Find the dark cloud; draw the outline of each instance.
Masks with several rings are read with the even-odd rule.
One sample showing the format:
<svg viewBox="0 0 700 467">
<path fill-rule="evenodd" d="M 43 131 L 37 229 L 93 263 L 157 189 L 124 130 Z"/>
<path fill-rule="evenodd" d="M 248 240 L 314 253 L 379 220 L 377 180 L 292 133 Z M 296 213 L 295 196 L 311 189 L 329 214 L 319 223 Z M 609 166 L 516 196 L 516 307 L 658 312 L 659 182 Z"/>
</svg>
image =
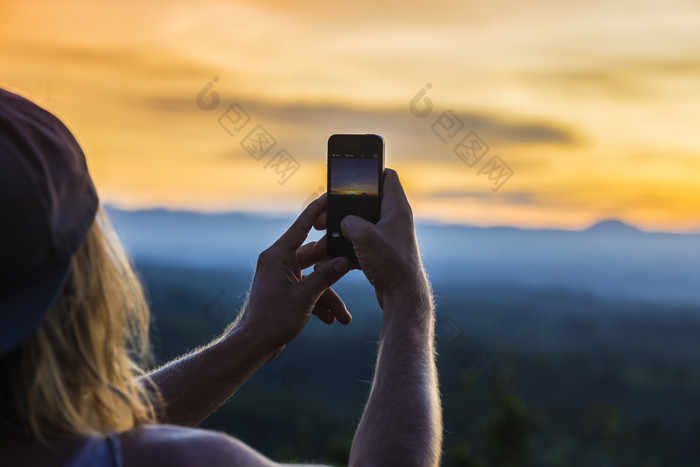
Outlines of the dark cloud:
<svg viewBox="0 0 700 467">
<path fill-rule="evenodd" d="M 434 141 L 441 142 L 432 129 L 433 125 L 446 109 L 434 109 L 431 115 L 423 118 L 415 117 L 407 108 L 376 109 L 345 107 L 329 104 L 279 104 L 249 100 L 242 96 L 238 99 L 232 99 L 228 96 L 222 96 L 221 103 L 216 112 L 223 113 L 231 104 L 238 103 L 253 117 L 261 123 L 295 128 L 301 134 L 312 132 L 316 129 L 324 129 L 324 133 L 367 131 L 383 134 L 387 133 L 410 136 L 412 140 L 422 139 L 434 148 Z M 454 111 L 454 115 L 462 122 L 461 135 L 474 130 L 490 147 L 500 144 L 580 144 L 581 138 L 571 130 L 559 124 L 524 118 L 512 118 L 483 113 L 464 111 Z M 193 90 L 192 96 L 187 98 L 175 97 L 150 97 L 140 100 L 141 104 L 145 105 L 157 112 L 203 112 L 196 107 L 194 97 L 198 90 Z M 460 138 L 456 136 L 454 143 Z"/>
</svg>

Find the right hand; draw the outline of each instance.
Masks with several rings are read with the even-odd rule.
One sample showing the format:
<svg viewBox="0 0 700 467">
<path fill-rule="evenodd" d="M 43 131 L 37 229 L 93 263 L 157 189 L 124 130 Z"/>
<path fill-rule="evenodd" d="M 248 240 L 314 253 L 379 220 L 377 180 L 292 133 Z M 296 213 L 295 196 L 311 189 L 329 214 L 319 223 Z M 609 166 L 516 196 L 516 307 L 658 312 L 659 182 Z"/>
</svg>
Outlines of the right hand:
<svg viewBox="0 0 700 467">
<path fill-rule="evenodd" d="M 341 222 L 341 227 L 344 237 L 352 243 L 360 267 L 375 289 L 379 305 L 384 309 L 384 299 L 427 292 L 429 287 L 418 249 L 413 220 L 413 214 L 397 174 L 394 170 L 387 168 L 384 173 L 382 206 L 380 220 L 376 225 L 360 217 L 352 215 L 346 216 Z"/>
</svg>

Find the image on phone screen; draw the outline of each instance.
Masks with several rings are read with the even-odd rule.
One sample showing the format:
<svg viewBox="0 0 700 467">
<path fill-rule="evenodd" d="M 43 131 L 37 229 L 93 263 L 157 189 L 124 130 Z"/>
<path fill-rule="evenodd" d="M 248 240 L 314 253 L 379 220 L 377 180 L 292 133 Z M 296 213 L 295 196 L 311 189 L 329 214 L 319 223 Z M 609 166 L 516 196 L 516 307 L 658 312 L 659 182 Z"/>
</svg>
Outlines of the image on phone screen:
<svg viewBox="0 0 700 467">
<path fill-rule="evenodd" d="M 327 249 L 330 257 L 345 256 L 351 259 L 356 259 L 351 243 L 343 238 L 340 223 L 345 216 L 352 214 L 375 223 L 379 220 L 381 208 L 381 180 L 384 166 L 383 157 L 383 139 L 376 135 L 334 135 L 329 139 L 328 158 L 328 170 Z"/>
</svg>

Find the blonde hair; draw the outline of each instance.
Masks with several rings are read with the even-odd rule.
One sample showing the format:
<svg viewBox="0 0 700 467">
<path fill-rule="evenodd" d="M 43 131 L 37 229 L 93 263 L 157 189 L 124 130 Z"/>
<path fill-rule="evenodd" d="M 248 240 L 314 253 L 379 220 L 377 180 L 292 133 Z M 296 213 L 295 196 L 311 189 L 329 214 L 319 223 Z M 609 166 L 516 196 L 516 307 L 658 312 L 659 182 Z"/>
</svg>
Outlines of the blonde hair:
<svg viewBox="0 0 700 467">
<path fill-rule="evenodd" d="M 149 342 L 150 315 L 141 284 L 101 206 L 91 228 L 72 259 L 71 272 L 61 295 L 40 326 L 30 338 L 9 354 L 1 356 L 0 387 L 0 423 L 11 430 L 24 433 L 44 441 L 46 435 L 65 434 L 95 435 L 124 431 L 147 424 L 156 423 L 160 397 L 153 384 L 147 388 L 135 378 L 143 373 L 138 364 L 144 364 L 150 359 Z"/>
</svg>

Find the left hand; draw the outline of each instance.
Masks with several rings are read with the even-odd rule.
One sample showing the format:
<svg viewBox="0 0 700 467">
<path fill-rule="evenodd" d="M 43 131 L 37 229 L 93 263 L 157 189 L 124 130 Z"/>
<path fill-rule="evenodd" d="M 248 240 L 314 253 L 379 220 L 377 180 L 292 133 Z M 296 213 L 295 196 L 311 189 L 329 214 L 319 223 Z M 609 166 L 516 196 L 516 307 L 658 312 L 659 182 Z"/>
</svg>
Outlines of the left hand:
<svg viewBox="0 0 700 467">
<path fill-rule="evenodd" d="M 319 230 L 325 229 L 327 198 L 324 194 L 309 205 L 287 231 L 269 248 L 260 254 L 258 260 L 247 304 L 237 326 L 247 326 L 266 351 L 275 356 L 301 333 L 312 313 L 328 325 L 336 319 L 343 324 L 348 324 L 352 319 L 342 300 L 330 286 L 353 268 L 349 259 L 342 257 L 327 259 L 325 235 L 321 240 L 302 245 L 313 225 Z M 314 265 L 314 270 L 310 275 L 303 275 L 302 270 Z"/>
</svg>

